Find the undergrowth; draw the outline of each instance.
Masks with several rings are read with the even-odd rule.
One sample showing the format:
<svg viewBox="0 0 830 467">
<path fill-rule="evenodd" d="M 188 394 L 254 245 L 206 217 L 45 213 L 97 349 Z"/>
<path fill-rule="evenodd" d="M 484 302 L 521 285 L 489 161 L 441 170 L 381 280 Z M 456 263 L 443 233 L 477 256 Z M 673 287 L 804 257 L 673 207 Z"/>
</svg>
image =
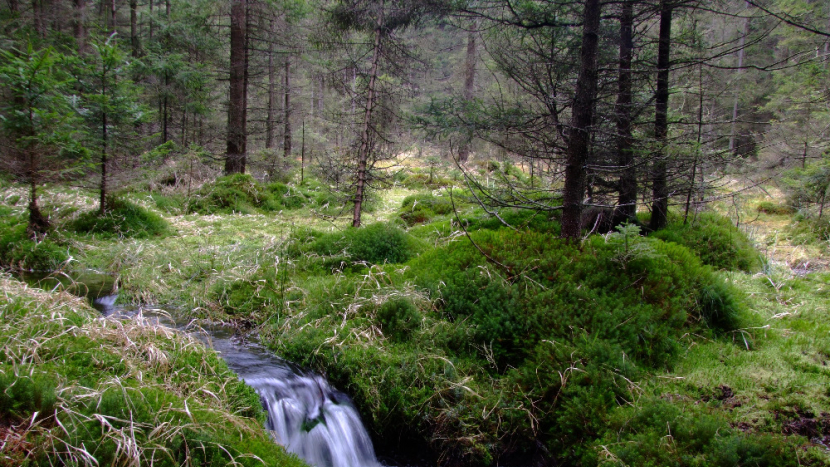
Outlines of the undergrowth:
<svg viewBox="0 0 830 467">
<path fill-rule="evenodd" d="M 44 293 L 3 276 L 0 280 L 0 355 L 0 417 L 3 428 L 2 462 L 6 465 L 106 465 L 299 466 L 304 464 L 275 445 L 262 427 L 263 417 L 257 394 L 234 376 L 215 352 L 206 349 L 191 338 L 143 320 L 128 322 L 98 318 L 81 300 L 68 295 Z"/>
<path fill-rule="evenodd" d="M 113 197 L 108 200 L 108 211 L 102 216 L 98 210 L 89 211 L 82 214 L 76 219 L 70 223 L 70 228 L 78 233 L 95 234 L 120 238 L 122 237 L 141 238 L 155 237 L 168 235 L 171 230 L 169 223 L 159 215 L 122 198 Z"/>
<path fill-rule="evenodd" d="M 666 228 L 652 233 L 653 237 L 685 246 L 698 255 L 703 263 L 719 269 L 753 272 L 759 269 L 761 265 L 760 255 L 746 235 L 735 227 L 727 218 L 714 213 L 705 212 L 698 215 L 684 224 L 681 217 L 674 215 L 670 216 L 670 221 Z"/>
<path fill-rule="evenodd" d="M 747 317 L 740 294 L 684 247 L 651 239 L 629 239 L 643 248 L 629 250 L 614 238 L 593 237 L 581 249 L 543 233 L 505 229 L 472 232 L 477 248 L 464 239 L 423 253 L 403 266 L 374 267 L 358 275 L 312 276 L 296 284 L 291 306 L 271 318 L 263 332 L 284 356 L 326 373 L 334 382 L 349 391 L 384 447 L 400 437 L 417 440 L 408 447 L 429 446 L 451 463 L 487 465 L 541 455 L 536 440 L 565 464 L 578 465 L 597 451 L 593 442 L 605 434 L 614 408 L 637 400 L 636 381 L 672 367 L 680 352 L 682 339 L 691 332 L 713 337 L 733 330 Z"/>
</svg>

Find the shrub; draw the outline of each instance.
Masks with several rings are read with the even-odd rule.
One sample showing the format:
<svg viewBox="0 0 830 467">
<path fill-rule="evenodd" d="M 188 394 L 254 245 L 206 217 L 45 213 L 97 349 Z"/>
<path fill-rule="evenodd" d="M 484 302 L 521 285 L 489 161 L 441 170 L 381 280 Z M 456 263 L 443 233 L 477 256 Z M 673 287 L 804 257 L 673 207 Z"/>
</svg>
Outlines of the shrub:
<svg viewBox="0 0 830 467">
<path fill-rule="evenodd" d="M 162 236 L 168 234 L 170 230 L 169 224 L 160 216 L 142 207 L 120 198 L 110 198 L 108 201 L 109 211 L 102 217 L 97 210 L 84 213 L 70 224 L 70 228 L 80 233 L 101 234 L 107 236 L 145 238 L 156 236 Z"/>
<path fill-rule="evenodd" d="M 760 268 L 760 255 L 746 236 L 731 224 L 728 218 L 712 213 L 701 213 L 695 221 L 685 224 L 677 217 L 672 217 L 669 224 L 665 229 L 654 232 L 651 236 L 665 241 L 672 242 L 685 246 L 698 255 L 703 263 L 719 269 L 738 270 L 750 272 Z"/>
</svg>

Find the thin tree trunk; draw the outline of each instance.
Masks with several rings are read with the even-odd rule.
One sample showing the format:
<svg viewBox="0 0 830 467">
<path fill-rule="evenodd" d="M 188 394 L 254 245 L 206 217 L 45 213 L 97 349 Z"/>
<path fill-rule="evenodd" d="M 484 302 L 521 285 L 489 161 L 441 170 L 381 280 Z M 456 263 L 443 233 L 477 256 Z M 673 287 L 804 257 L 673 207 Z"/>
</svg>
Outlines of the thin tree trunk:
<svg viewBox="0 0 830 467">
<path fill-rule="evenodd" d="M 367 92 L 367 98 L 360 144 L 358 152 L 357 182 L 354 203 L 353 221 L 352 227 L 361 227 L 362 202 L 363 203 L 365 187 L 367 179 L 367 166 L 370 150 L 370 138 L 372 115 L 374 109 L 376 85 L 381 51 L 381 47 L 382 29 L 381 28 L 382 20 L 379 18 L 375 33 L 372 62 Z"/>
<path fill-rule="evenodd" d="M 100 199 L 99 214 L 102 216 L 106 214 L 107 210 L 106 200 L 107 192 L 107 175 L 108 153 L 108 131 L 107 127 L 108 123 L 108 116 L 105 111 L 102 116 L 102 142 L 101 165 Z M 106 73 L 104 76 L 104 85 L 102 94 L 106 94 Z"/>
<path fill-rule="evenodd" d="M 284 157 L 289 157 L 292 150 L 291 127 L 290 85 L 290 57 L 286 55 L 284 65 L 284 99 L 283 103 L 284 119 L 284 126 L 283 143 Z"/>
<path fill-rule="evenodd" d="M 652 170 L 652 215 L 649 227 L 653 230 L 657 230 L 666 226 L 668 219 L 668 200 L 669 194 L 667 176 L 667 170 L 666 147 L 668 131 L 668 114 L 671 32 L 672 10 L 671 0 L 661 0 L 660 25 L 658 43 L 657 72 L 657 86 L 655 98 L 655 131 L 656 147 Z"/>
<path fill-rule="evenodd" d="M 138 57 L 140 54 L 140 47 L 138 31 L 137 16 L 137 12 L 138 4 L 137 0 L 130 0 L 129 4 L 130 8 L 130 33 L 132 52 L 132 57 Z"/>
<path fill-rule="evenodd" d="M 565 173 L 565 179 L 561 237 L 575 242 L 580 236 L 580 221 L 586 173 L 585 164 L 589 157 L 590 133 L 590 126 L 593 119 L 593 111 L 598 79 L 597 62 L 601 8 L 600 0 L 586 0 L 583 15 L 583 28 L 579 76 L 577 80 L 570 134 L 568 140 Z"/>
<path fill-rule="evenodd" d="M 247 140 L 245 113 L 246 102 L 245 97 L 245 79 L 246 11 L 246 0 L 233 0 L 231 5 L 230 70 L 230 78 L 228 124 L 227 145 L 224 174 L 244 173 L 245 169 L 246 146 Z"/>
<path fill-rule="evenodd" d="M 464 98 L 468 103 L 472 101 L 474 95 L 476 56 L 476 42 L 477 26 L 474 22 L 471 30 L 468 31 L 464 75 L 465 79 L 464 94 Z M 463 163 L 468 160 L 470 151 L 471 135 L 465 135 L 464 140 L 459 148 L 458 157 L 459 162 Z"/>
<path fill-rule="evenodd" d="M 690 179 L 690 184 L 687 196 L 684 214 L 684 225 L 687 224 L 691 203 L 693 197 L 696 179 L 700 153 L 701 151 L 703 122 L 702 122 L 704 98 L 703 83 L 702 62 L 699 66 L 699 93 L 697 127 L 697 135 L 695 152 L 695 156 L 693 162 L 692 173 Z"/>
<path fill-rule="evenodd" d="M 149 23 L 150 21 L 149 28 L 149 39 L 152 43 L 153 38 L 155 18 L 153 12 L 154 4 L 153 0 L 149 0 L 149 17 L 150 15 Z"/>
<path fill-rule="evenodd" d="M 163 139 L 162 143 L 166 143 L 169 139 L 168 123 L 169 123 L 168 103 L 169 85 L 169 78 L 166 70 L 165 72 L 164 81 L 164 94 L 162 104 L 163 109 L 162 116 L 162 127 L 163 129 L 162 133 Z"/>
<path fill-rule="evenodd" d="M 637 184 L 635 158 L 632 148 L 633 143 L 631 124 L 632 86 L 633 21 L 633 4 L 631 0 L 623 1 L 620 22 L 620 38 L 618 84 L 618 97 L 616 105 L 616 118 L 618 163 L 620 167 L 618 209 L 621 214 L 629 218 L 635 218 L 637 209 Z"/>
<path fill-rule="evenodd" d="M 738 118 L 739 100 L 740 92 L 736 89 L 733 105 L 731 126 L 729 144 L 729 151 L 732 155 L 737 153 L 736 140 L 736 123 Z M 748 15 L 745 19 L 744 30 L 739 40 L 738 61 L 738 68 L 736 73 L 739 78 L 743 71 L 743 65 L 745 54 L 745 42 L 746 38 L 749 33 L 750 23 L 750 19 Z M 750 6 L 749 2 L 746 2 L 746 9 L 749 10 Z"/>
<path fill-rule="evenodd" d="M 110 19 L 111 17 L 110 24 L 110 33 L 115 33 L 117 30 L 117 15 L 116 0 L 110 0 Z"/>
<path fill-rule="evenodd" d="M 274 20 L 269 21 L 269 27 L 271 34 L 269 38 L 268 51 L 268 98 L 267 107 L 266 130 L 266 138 L 265 147 L 269 149 L 273 147 L 274 131 L 274 118 L 276 94 L 276 73 L 274 63 L 274 47 L 273 43 L 274 29 Z"/>
</svg>

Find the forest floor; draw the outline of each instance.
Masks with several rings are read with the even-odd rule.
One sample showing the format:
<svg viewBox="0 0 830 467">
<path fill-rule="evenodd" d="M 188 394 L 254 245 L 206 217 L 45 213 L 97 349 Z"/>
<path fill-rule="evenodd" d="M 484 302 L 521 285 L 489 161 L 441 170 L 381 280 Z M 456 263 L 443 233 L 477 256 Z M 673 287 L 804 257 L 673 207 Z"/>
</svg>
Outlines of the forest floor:
<svg viewBox="0 0 830 467">
<path fill-rule="evenodd" d="M 673 366 L 632 382 L 630 405 L 635 412 L 641 401 L 664 401 L 690 414 L 716 414 L 728 421 L 730 428 L 745 433 L 768 433 L 798 440 L 793 454 L 799 462 L 830 465 L 830 299 L 828 241 L 806 240 L 792 229 L 793 215 L 761 212 L 757 207 L 764 201 L 780 203 L 784 196 L 773 186 L 713 205 L 714 210 L 732 219 L 755 243 L 762 258 L 760 270 L 751 272 L 723 271 L 717 273 L 743 291 L 749 314 L 744 326 L 718 338 L 690 333 L 681 338 L 683 351 Z M 163 215 L 172 227 L 173 235 L 143 239 L 116 238 L 56 231 L 55 238 L 70 251 L 69 269 L 94 269 L 118 276 L 120 304 L 160 304 L 183 316 L 218 321 L 232 320 L 242 327 L 255 326 L 271 315 L 234 313 L 225 294 L 239 281 L 254 281 L 267 266 L 275 274 L 288 270 L 287 289 L 303 289 L 302 295 L 314 289 L 316 279 L 290 253 L 291 239 L 308 227 L 320 232 L 339 232 L 349 224 L 348 211 L 339 216 L 324 215 L 310 207 L 263 214 L 172 214 L 159 209 L 150 194 L 138 192 L 126 196 L 134 202 Z M 74 190 L 54 188 L 45 192 L 42 205 L 66 224 L 83 211 L 94 209 L 97 200 L 93 194 L 80 195 Z M 364 214 L 364 223 L 387 222 L 400 216 L 403 199 L 432 189 L 395 187 L 382 192 L 371 212 Z M 452 215 L 436 217 L 438 223 L 412 228 L 422 242 L 432 247 L 448 244 L 464 234 L 451 226 Z M 0 204 L 22 219 L 25 211 L 25 189 L 6 185 L 0 194 Z M 618 451 L 632 440 L 621 436 L 617 446 L 607 438 L 595 447 L 609 465 L 619 462 Z M 0 292 L 7 297 L 25 297 L 19 284 L 5 277 L 0 283 Z M 460 374 L 451 384 L 474 388 Z M 672 434 L 670 426 L 662 442 L 671 450 Z M 473 213 L 476 209 L 467 204 L 465 213 Z"/>
</svg>

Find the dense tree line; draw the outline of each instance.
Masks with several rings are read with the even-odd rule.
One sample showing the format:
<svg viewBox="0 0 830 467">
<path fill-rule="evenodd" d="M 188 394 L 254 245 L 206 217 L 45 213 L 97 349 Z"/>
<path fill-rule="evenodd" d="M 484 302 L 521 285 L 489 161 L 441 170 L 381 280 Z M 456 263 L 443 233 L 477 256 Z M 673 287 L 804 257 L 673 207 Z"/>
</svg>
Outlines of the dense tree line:
<svg viewBox="0 0 830 467">
<path fill-rule="evenodd" d="M 365 194 L 386 179 L 378 164 L 417 144 L 458 163 L 479 200 L 487 206 L 562 211 L 563 236 L 571 238 L 604 222 L 634 221 L 638 209 L 651 211 L 649 229 L 663 228 L 672 205 L 688 215 L 709 198 L 725 174 L 802 165 L 821 157 L 827 145 L 830 56 L 830 10 L 820 2 L 789 0 L 699 2 L 695 0 L 544 2 L 391 0 L 363 1 L 339 0 L 266 2 L 247 0 L 182 2 L 178 0 L 7 1 L 0 8 L 3 148 L 2 169 L 30 187 L 30 236 L 42 235 L 50 227 L 38 204 L 38 188 L 47 181 L 80 181 L 100 191 L 100 214 L 106 214 L 108 193 L 136 174 L 135 168 L 167 163 L 195 150 L 227 174 L 246 172 L 269 176 L 296 157 L 298 135 L 303 154 L 307 145 L 321 176 L 337 184 L 352 204 L 352 224 L 359 227 Z M 494 151 L 505 161 L 523 165 L 530 182 L 508 179 L 497 191 L 479 182 L 476 161 L 486 160 Z"/>
</svg>

